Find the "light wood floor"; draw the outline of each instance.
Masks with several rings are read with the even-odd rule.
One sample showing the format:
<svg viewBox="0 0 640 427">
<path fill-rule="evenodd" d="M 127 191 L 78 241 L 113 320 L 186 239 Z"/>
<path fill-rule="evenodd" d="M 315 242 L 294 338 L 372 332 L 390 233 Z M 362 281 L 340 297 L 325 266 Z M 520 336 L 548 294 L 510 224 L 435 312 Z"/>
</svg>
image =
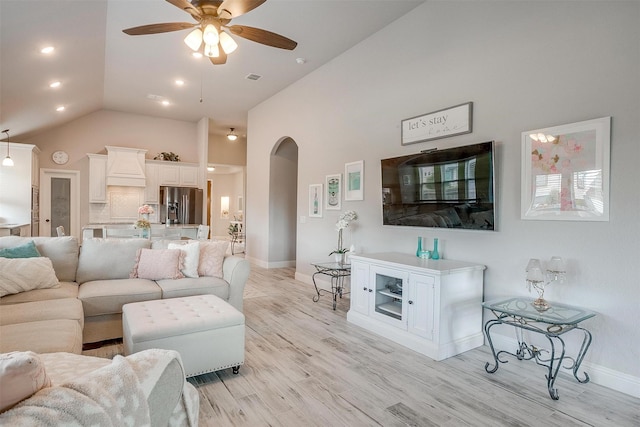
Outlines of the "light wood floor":
<svg viewBox="0 0 640 427">
<path fill-rule="evenodd" d="M 569 375 L 563 375 L 556 382 L 560 396 L 560 401 L 551 401 L 546 388 L 545 369 L 529 361 L 503 363 L 495 374 L 485 373 L 484 364 L 492 359 L 486 346 L 440 362 L 434 361 L 346 322 L 349 298 L 341 300 L 336 311 L 331 310 L 330 296 L 323 296 L 318 303 L 312 302 L 312 287 L 294 280 L 294 269 L 265 270 L 254 266 L 245 294 L 246 336 L 246 362 L 235 376 L 230 369 L 189 379 L 200 392 L 200 425 L 205 426 L 542 426 L 640 426 L 640 400 L 591 383 L 579 384 Z"/>
</svg>

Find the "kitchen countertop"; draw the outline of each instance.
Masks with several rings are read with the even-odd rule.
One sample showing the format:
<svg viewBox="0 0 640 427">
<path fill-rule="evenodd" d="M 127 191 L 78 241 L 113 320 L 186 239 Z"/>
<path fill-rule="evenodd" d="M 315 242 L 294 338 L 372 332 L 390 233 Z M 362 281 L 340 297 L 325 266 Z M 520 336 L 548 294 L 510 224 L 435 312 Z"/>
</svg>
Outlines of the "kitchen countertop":
<svg viewBox="0 0 640 427">
<path fill-rule="evenodd" d="M 83 227 L 83 229 L 100 229 L 107 226 L 112 227 L 116 227 L 120 226 L 125 227 L 133 226 L 133 222 L 124 222 L 122 223 L 102 223 L 88 224 Z M 169 225 L 157 223 L 151 223 L 151 228 L 197 228 L 200 224 L 171 224 Z"/>
<path fill-rule="evenodd" d="M 0 224 L 0 229 L 11 229 L 18 228 L 26 226 L 30 226 L 30 223 L 2 223 L 4 224 Z"/>
</svg>

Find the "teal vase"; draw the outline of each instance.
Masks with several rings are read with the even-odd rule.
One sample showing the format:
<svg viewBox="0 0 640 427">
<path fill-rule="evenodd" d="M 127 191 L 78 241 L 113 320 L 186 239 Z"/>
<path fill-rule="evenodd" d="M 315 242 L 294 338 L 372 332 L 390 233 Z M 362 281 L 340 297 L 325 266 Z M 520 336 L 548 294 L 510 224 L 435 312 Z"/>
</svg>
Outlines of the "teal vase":
<svg viewBox="0 0 640 427">
<path fill-rule="evenodd" d="M 434 238 L 434 246 L 433 250 L 431 254 L 431 258 L 435 260 L 438 260 L 439 258 L 438 245 L 438 238 Z"/>
<path fill-rule="evenodd" d="M 422 251 L 422 237 L 418 237 L 418 242 L 417 246 L 416 257 L 421 257 Z"/>
</svg>

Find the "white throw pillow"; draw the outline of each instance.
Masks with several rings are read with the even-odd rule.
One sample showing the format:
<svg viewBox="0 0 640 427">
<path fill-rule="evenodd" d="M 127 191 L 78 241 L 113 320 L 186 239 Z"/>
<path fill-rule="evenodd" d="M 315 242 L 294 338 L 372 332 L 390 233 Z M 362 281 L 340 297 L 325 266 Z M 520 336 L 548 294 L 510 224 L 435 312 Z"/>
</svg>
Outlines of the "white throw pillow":
<svg viewBox="0 0 640 427">
<path fill-rule="evenodd" d="M 168 244 L 168 249 L 178 249 L 184 252 L 185 256 L 184 266 L 182 270 L 181 270 L 185 277 L 195 278 L 199 277 L 198 270 L 199 261 L 200 255 L 200 242 L 196 241 L 185 244 L 173 243 Z"/>
<path fill-rule="evenodd" d="M 0 257 L 0 297 L 11 294 L 15 294 L 35 289 L 55 288 L 60 286 L 50 259 L 45 257 L 21 258 L 4 258 Z"/>
<path fill-rule="evenodd" d="M 0 354 L 0 412 L 4 411 L 25 399 L 30 397 L 42 388 L 51 386 L 51 381 L 46 373 L 44 365 L 37 354 L 31 351 L 24 352 L 13 352 Z"/>
</svg>

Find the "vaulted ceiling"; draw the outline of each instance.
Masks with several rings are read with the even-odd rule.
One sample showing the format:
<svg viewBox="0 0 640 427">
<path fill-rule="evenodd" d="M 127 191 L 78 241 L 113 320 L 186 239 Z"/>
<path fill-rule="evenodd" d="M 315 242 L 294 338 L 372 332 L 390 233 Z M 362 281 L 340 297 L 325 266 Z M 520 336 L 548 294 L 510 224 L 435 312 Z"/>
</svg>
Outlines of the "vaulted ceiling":
<svg viewBox="0 0 640 427">
<path fill-rule="evenodd" d="M 231 126 L 241 134 L 246 132 L 247 111 L 253 107 L 339 55 L 417 6 L 425 0 L 270 0 L 250 12 L 233 19 L 233 24 L 262 28 L 285 36 L 299 43 L 294 51 L 270 47 L 234 36 L 238 49 L 229 55 L 226 64 L 214 66 L 206 58 L 195 59 L 183 41 L 189 30 L 150 35 L 130 36 L 123 33 L 123 29 L 148 24 L 168 22 L 193 22 L 193 17 L 165 0 L 0 0 L 0 129 L 11 128 L 11 140 L 22 140 L 100 109 L 106 109 L 193 122 L 208 116 L 212 125 L 211 133 L 226 133 Z M 56 47 L 52 54 L 40 54 L 40 48 L 50 45 Z M 247 79 L 250 74 L 261 76 L 258 80 Z M 61 82 L 58 88 L 48 86 L 55 81 Z M 182 86 L 175 85 L 177 78 L 185 82 Z M 380 52 L 380 61 L 384 61 L 384 52 Z M 163 100 L 169 101 L 168 107 L 161 104 Z M 55 110 L 64 105 L 64 112 Z"/>
</svg>

